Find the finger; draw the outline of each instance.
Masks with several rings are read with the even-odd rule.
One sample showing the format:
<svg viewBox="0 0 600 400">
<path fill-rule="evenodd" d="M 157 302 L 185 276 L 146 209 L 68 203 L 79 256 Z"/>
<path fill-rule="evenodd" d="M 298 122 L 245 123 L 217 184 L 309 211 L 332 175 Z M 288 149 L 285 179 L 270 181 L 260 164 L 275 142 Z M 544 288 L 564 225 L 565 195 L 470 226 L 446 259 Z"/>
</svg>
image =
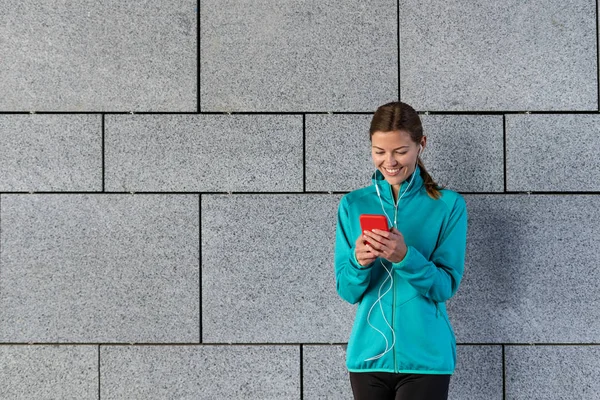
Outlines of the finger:
<svg viewBox="0 0 600 400">
<path fill-rule="evenodd" d="M 371 262 L 378 258 L 376 257 L 378 256 L 371 256 L 367 257 L 357 257 L 358 261 L 367 262 Z"/>
<path fill-rule="evenodd" d="M 393 236 L 393 231 L 385 231 L 377 229 L 373 229 L 373 232 L 378 235 L 384 238 L 389 238 Z M 396 228 L 391 228 L 394 229 Z"/>
<path fill-rule="evenodd" d="M 365 246 L 367 238 L 365 235 L 362 235 L 358 237 L 355 243 L 355 247 L 358 249 L 362 249 Z"/>
<path fill-rule="evenodd" d="M 366 235 L 370 240 L 371 243 L 376 242 L 380 242 L 385 239 L 385 238 L 371 231 L 365 231 L 365 237 Z"/>
<path fill-rule="evenodd" d="M 363 252 L 357 252 L 356 255 L 357 259 L 360 260 L 372 260 L 378 257 L 371 252 L 369 251 L 365 251 Z"/>
<path fill-rule="evenodd" d="M 359 245 L 356 246 L 356 252 L 358 253 L 365 254 L 369 254 L 371 251 L 369 247 L 368 243 L 363 243 L 363 241 L 361 240 Z"/>
<path fill-rule="evenodd" d="M 374 250 L 370 253 L 373 257 L 373 259 L 376 259 L 378 257 L 383 257 L 383 253 L 380 252 L 376 250 Z"/>
<path fill-rule="evenodd" d="M 370 243 L 374 249 L 376 249 L 381 252 L 391 249 L 395 246 L 396 241 L 396 237 L 393 237 L 389 239 L 383 237 L 379 237 L 381 238 L 377 242 L 376 240 L 372 238 L 370 239 Z"/>
<path fill-rule="evenodd" d="M 378 243 L 376 248 L 374 248 L 377 252 L 379 257 L 380 256 L 381 256 L 392 253 L 394 248 L 395 248 L 395 242 L 391 240 L 385 239 L 382 243 Z"/>
<path fill-rule="evenodd" d="M 365 236 L 361 236 L 361 237 L 358 242 L 357 247 L 358 248 L 360 248 L 366 251 L 366 245 L 370 242 L 368 241 L 373 241 L 373 239 L 368 238 Z"/>
<path fill-rule="evenodd" d="M 381 256 L 383 253 L 383 251 L 372 246 L 368 244 L 367 247 L 369 249 L 370 253 L 377 257 Z"/>
<path fill-rule="evenodd" d="M 369 254 L 370 252 L 368 245 L 364 245 L 359 248 L 356 249 L 357 253 L 364 254 Z"/>
<path fill-rule="evenodd" d="M 395 235 L 399 236 L 403 236 L 401 232 L 397 229 L 396 228 L 392 228 L 392 233 Z"/>
<path fill-rule="evenodd" d="M 368 246 L 373 249 L 378 250 L 379 250 L 382 245 L 382 244 L 375 239 L 374 238 L 370 238 L 367 243 L 366 246 Z"/>
</svg>

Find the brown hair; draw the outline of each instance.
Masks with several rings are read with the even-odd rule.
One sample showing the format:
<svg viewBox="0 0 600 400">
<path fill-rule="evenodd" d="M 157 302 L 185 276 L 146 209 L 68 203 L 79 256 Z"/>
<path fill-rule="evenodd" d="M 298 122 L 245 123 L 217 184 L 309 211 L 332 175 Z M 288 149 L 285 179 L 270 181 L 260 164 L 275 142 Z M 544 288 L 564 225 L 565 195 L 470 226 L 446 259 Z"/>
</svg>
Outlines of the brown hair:
<svg viewBox="0 0 600 400">
<path fill-rule="evenodd" d="M 408 104 L 400 102 L 392 102 L 380 106 L 373 115 L 370 128 L 370 141 L 373 134 L 378 131 L 386 132 L 402 130 L 408 133 L 414 143 L 419 144 L 423 136 L 423 127 L 419 116 L 415 110 Z M 439 190 L 444 188 L 436 183 L 427 171 L 420 157 L 418 157 L 418 164 L 420 168 L 420 174 L 423 180 L 428 195 L 434 199 L 438 199 L 441 195 Z"/>
</svg>

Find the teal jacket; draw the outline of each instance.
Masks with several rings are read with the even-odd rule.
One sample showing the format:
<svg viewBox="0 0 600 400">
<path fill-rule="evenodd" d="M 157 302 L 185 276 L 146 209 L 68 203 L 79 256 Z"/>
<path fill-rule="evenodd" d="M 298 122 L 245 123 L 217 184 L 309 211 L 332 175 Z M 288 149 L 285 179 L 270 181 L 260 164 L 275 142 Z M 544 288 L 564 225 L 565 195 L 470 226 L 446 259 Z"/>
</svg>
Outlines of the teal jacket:
<svg viewBox="0 0 600 400">
<path fill-rule="evenodd" d="M 408 250 L 404 259 L 396 264 L 382 258 L 362 268 L 355 256 L 355 242 L 361 234 L 359 214 L 383 214 L 382 204 L 393 224 L 394 218 L 394 203 L 392 189 L 379 170 L 373 176 L 373 185 L 350 192 L 341 198 L 338 209 L 335 250 L 335 272 L 337 293 L 347 302 L 358 305 L 352 331 L 348 343 L 346 363 L 350 372 L 381 372 L 435 374 L 453 374 L 456 362 L 456 339 L 446 311 L 445 301 L 451 298 L 458 289 L 464 270 L 467 228 L 467 214 L 465 202 L 461 194 L 442 188 L 440 198 L 436 200 L 427 195 L 418 166 L 411 186 L 401 199 L 397 209 L 397 229 L 403 234 Z M 411 176 L 401 184 L 400 193 L 404 192 L 410 181 Z M 392 275 L 392 281 L 380 261 L 385 265 Z M 379 187 L 381 202 L 377 195 L 375 184 Z M 389 350 L 380 358 L 373 358 Z"/>
</svg>

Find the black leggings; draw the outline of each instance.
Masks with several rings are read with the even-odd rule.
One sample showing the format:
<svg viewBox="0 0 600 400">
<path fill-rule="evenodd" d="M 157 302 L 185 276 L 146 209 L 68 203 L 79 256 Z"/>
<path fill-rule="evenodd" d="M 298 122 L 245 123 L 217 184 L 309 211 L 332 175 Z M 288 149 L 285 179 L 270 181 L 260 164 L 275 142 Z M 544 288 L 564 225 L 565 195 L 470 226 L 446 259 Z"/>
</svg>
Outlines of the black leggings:
<svg viewBox="0 0 600 400">
<path fill-rule="evenodd" d="M 424 400 L 447 400 L 450 380 L 451 375 L 407 374 L 381 373 L 371 372 L 357 373 L 350 372 L 350 380 L 355 400 Z"/>
</svg>

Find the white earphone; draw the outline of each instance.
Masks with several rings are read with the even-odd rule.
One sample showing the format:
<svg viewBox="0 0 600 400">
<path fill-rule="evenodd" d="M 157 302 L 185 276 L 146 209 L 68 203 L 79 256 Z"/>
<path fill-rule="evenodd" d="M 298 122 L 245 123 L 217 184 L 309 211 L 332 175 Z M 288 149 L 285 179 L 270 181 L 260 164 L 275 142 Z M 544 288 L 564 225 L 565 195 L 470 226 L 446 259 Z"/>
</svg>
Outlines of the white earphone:
<svg viewBox="0 0 600 400">
<path fill-rule="evenodd" d="M 367 323 L 383 337 L 385 342 L 385 350 L 381 353 L 375 356 L 366 359 L 363 361 L 372 361 L 382 357 L 393 349 L 396 341 L 396 337 L 393 328 L 387 319 L 384 312 L 382 302 L 383 297 L 393 288 L 393 277 L 391 271 L 385 266 L 381 260 L 379 260 L 388 275 L 380 286 L 378 293 L 378 299 L 373 304 L 369 310 L 367 317 Z M 384 321 L 392 333 L 392 343 L 391 346 L 385 334 L 370 322 L 370 316 L 373 309 L 379 302 L 382 316 Z M 418 164 L 418 159 L 412 177 L 408 185 L 404 191 L 399 197 L 397 201 L 394 205 L 394 224 L 392 225 L 392 222 L 385 210 L 380 194 L 377 183 L 375 181 L 376 192 L 381 204 L 382 209 L 390 224 L 397 229 L 397 208 L 400 200 L 411 186 L 416 173 L 416 168 Z M 382 295 L 381 290 L 389 278 L 390 282 L 389 286 Z M 421 144 L 418 156 L 422 153 L 423 149 Z"/>
</svg>

